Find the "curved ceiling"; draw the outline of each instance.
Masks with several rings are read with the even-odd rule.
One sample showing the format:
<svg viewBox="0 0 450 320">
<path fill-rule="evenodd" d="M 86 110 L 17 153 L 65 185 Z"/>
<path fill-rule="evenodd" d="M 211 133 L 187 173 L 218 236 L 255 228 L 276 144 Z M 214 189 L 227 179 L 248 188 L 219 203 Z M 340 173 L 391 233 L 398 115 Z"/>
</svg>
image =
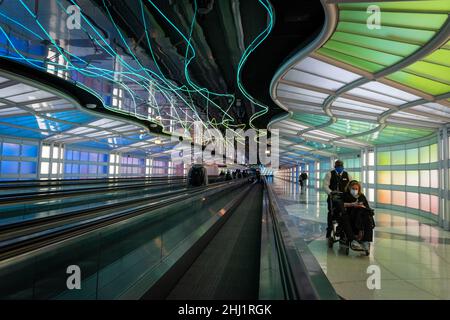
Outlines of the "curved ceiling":
<svg viewBox="0 0 450 320">
<path fill-rule="evenodd" d="M 332 154 L 346 152 L 350 148 L 359 149 L 360 147 L 408 141 L 430 135 L 443 125 L 450 122 L 450 22 L 449 18 L 450 2 L 445 0 L 405 1 L 383 1 L 362 3 L 351 1 L 322 1 L 328 18 L 321 34 L 311 45 L 300 52 L 279 69 L 272 82 L 271 95 L 276 103 L 290 112 L 289 116 L 282 118 L 274 118 L 270 127 L 280 129 L 282 140 L 299 142 L 307 146 L 307 141 L 321 143 L 309 153 L 326 152 Z M 379 28 L 373 25 L 369 17 L 374 14 L 368 7 L 377 5 L 381 14 L 381 24 Z M 280 150 L 285 153 L 296 151 L 291 148 L 296 144 L 288 144 Z"/>
<path fill-rule="evenodd" d="M 268 0 L 194 1 L 139 0 L 133 1 L 111 0 L 49 0 L 44 5 L 40 2 L 14 1 L 0 2 L 0 56 L 58 76 L 93 94 L 101 100 L 105 107 L 120 114 L 130 115 L 159 125 L 168 133 L 181 132 L 187 135 L 195 121 L 201 121 L 204 125 L 221 128 L 246 126 L 253 111 L 251 107 L 252 98 L 245 93 L 245 89 L 240 83 L 239 71 L 251 53 L 259 44 L 259 40 L 269 32 L 273 17 Z M 73 18 L 78 11 L 80 19 Z"/>
<path fill-rule="evenodd" d="M 49 143 L 54 142 L 79 147 L 102 149 L 112 152 L 131 152 L 135 154 L 148 154 L 153 157 L 165 157 L 179 140 L 173 141 L 169 138 L 164 138 L 149 134 L 145 127 L 110 115 L 107 119 L 97 112 L 90 112 L 77 103 L 73 98 L 38 81 L 18 76 L 9 72 L 0 71 L 0 135 L 11 136 L 22 139 L 37 139 Z"/>
</svg>

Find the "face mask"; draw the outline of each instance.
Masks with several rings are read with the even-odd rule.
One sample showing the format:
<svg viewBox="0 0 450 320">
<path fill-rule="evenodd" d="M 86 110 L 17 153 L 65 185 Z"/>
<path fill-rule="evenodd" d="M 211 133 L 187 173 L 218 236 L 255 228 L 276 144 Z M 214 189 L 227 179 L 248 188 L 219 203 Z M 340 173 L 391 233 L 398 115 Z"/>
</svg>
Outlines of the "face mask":
<svg viewBox="0 0 450 320">
<path fill-rule="evenodd" d="M 351 193 L 356 199 L 358 196 L 358 190 L 352 189 L 351 188 Z"/>
<path fill-rule="evenodd" d="M 340 174 L 344 171 L 344 167 L 340 166 L 335 168 L 336 172 Z"/>
</svg>

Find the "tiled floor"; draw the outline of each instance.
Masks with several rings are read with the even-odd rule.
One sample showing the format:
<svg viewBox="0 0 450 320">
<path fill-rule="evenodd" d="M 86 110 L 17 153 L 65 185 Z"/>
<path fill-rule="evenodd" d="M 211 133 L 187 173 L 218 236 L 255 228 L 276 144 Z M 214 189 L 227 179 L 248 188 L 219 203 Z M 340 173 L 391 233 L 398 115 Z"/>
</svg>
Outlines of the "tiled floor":
<svg viewBox="0 0 450 320">
<path fill-rule="evenodd" d="M 375 209 L 376 226 L 370 256 L 365 256 L 353 251 L 348 257 L 343 250 L 339 250 L 339 244 L 335 244 L 332 250 L 327 247 L 325 236 L 327 210 L 325 193 L 315 191 L 310 189 L 301 194 L 298 186 L 276 178 L 273 183 L 273 187 L 278 197 L 278 203 L 289 216 L 300 236 L 307 242 L 308 246 L 339 295 L 346 299 L 450 299 L 450 232 L 441 229 L 433 222 L 425 218 L 401 212 L 384 209 Z M 380 273 L 380 289 L 368 289 L 367 281 L 371 274 L 367 273 L 368 266 L 378 266 Z"/>
</svg>

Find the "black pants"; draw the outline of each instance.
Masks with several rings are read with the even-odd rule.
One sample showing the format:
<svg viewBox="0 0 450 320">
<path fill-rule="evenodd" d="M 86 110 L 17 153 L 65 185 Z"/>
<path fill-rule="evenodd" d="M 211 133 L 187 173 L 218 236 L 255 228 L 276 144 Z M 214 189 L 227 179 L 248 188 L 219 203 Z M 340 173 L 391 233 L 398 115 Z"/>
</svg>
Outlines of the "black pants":
<svg viewBox="0 0 450 320">
<path fill-rule="evenodd" d="M 365 208 L 353 208 L 350 210 L 348 210 L 348 214 L 351 221 L 352 227 L 354 233 L 363 232 L 363 236 L 362 241 L 366 241 L 373 242 L 373 232 L 374 224 L 372 216 L 369 210 Z"/>
<path fill-rule="evenodd" d="M 327 220 L 327 238 L 330 234 L 332 229 L 332 214 L 331 209 L 332 211 L 332 205 L 331 200 L 332 202 L 330 195 L 328 195 L 327 200 L 327 207 L 328 211 Z"/>
<path fill-rule="evenodd" d="M 327 202 L 328 215 L 327 216 L 327 237 L 329 237 L 332 230 L 333 212 L 331 211 L 339 212 L 343 212 L 343 203 L 340 201 L 333 201 L 330 195 L 328 195 Z"/>
<path fill-rule="evenodd" d="M 347 240 L 350 242 L 354 240 L 355 240 L 354 232 L 352 226 L 351 219 L 347 212 L 345 210 L 342 214 L 341 219 L 341 226 L 343 230 L 345 233 Z"/>
<path fill-rule="evenodd" d="M 300 186 L 300 190 L 306 189 L 304 188 L 306 187 L 305 180 L 301 179 L 300 179 L 299 182 Z"/>
</svg>

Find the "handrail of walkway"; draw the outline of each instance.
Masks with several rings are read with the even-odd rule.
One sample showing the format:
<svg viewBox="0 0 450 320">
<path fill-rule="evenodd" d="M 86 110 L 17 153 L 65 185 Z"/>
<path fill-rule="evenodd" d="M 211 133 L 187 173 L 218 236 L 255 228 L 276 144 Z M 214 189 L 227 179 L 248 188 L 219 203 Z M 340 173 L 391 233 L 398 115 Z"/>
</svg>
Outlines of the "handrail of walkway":
<svg viewBox="0 0 450 320">
<path fill-rule="evenodd" d="M 261 258 L 260 289 L 260 299 L 312 300 L 336 300 L 340 299 L 315 258 L 313 256 L 303 239 L 295 238 L 290 232 L 288 226 L 288 222 L 279 207 L 276 196 L 272 189 L 271 184 L 264 180 L 265 187 L 264 192 Z"/>
</svg>

